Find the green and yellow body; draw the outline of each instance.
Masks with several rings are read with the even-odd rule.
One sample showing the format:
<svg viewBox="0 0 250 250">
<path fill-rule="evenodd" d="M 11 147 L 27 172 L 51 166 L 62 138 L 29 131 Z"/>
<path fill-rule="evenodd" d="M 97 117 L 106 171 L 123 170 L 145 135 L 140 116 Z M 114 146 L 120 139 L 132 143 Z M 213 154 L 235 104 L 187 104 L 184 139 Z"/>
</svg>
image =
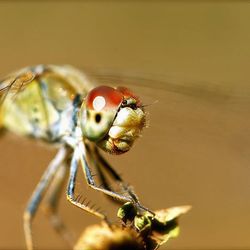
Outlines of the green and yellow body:
<svg viewBox="0 0 250 250">
<path fill-rule="evenodd" d="M 69 66 L 60 66 L 50 65 L 46 66 L 40 65 L 33 68 L 28 68 L 7 77 L 0 86 L 0 90 L 6 86 L 6 91 L 2 93 L 2 100 L 0 108 L 0 126 L 14 133 L 21 135 L 29 136 L 45 140 L 50 142 L 57 141 L 64 135 L 71 132 L 74 126 L 74 114 L 77 107 L 76 99 L 83 99 L 92 87 L 89 82 L 83 74 L 77 70 Z"/>
</svg>

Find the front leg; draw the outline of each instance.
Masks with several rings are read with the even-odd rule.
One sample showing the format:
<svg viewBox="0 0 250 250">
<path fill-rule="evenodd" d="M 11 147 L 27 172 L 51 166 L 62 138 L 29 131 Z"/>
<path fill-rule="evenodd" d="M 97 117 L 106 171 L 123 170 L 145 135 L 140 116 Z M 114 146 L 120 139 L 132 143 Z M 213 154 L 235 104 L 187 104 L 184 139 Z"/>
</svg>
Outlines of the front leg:
<svg viewBox="0 0 250 250">
<path fill-rule="evenodd" d="M 117 192 L 105 189 L 106 188 L 99 187 L 96 185 L 92 175 L 86 159 L 86 149 L 84 144 L 82 143 L 84 142 L 79 142 L 78 146 L 77 144 L 77 149 L 79 156 L 81 165 L 86 179 L 89 186 L 94 189 L 104 193 L 105 194 L 110 196 L 115 199 L 119 200 L 124 203 L 129 202 L 133 203 L 138 209 L 140 209 L 148 211 L 153 214 L 155 214 L 147 208 L 143 206 L 139 203 L 138 199 L 134 193 L 130 192 L 132 193 L 128 196 L 123 195 L 118 193 Z"/>
<path fill-rule="evenodd" d="M 129 196 L 136 202 L 138 202 L 138 200 L 134 193 L 132 197 L 132 195 L 129 195 L 131 194 L 129 193 L 133 191 L 129 187 L 122 179 L 119 174 L 114 171 L 108 163 L 99 153 L 96 148 L 91 148 L 87 146 L 86 147 L 87 153 L 89 156 L 91 162 L 95 167 L 97 172 L 96 176 L 97 175 L 100 181 L 102 186 L 107 190 L 114 192 L 115 192 L 111 185 L 109 180 L 107 178 L 107 174 L 109 174 L 116 183 L 122 188 L 122 192 L 127 194 Z M 115 199 L 111 196 L 107 195 L 107 198 L 111 199 L 111 201 L 112 201 L 119 204 L 120 205 L 124 203 L 123 201 Z M 132 198 L 135 197 L 134 199 Z"/>
<path fill-rule="evenodd" d="M 133 202 L 132 198 L 118 193 L 114 191 L 101 187 L 97 186 L 94 180 L 90 169 L 86 159 L 88 151 L 87 152 L 84 144 L 81 140 L 76 147 L 75 151 L 76 151 L 79 158 L 82 169 L 88 185 L 92 188 L 105 194 L 115 199 L 124 203 L 129 202 Z M 91 153 L 89 156 L 90 156 L 91 159 Z"/>
<path fill-rule="evenodd" d="M 102 213 L 101 212 L 96 210 L 84 203 L 79 201 L 78 197 L 75 197 L 75 184 L 77 173 L 78 168 L 79 160 L 77 149 L 75 149 L 71 162 L 70 167 L 69 179 L 68 183 L 67 192 L 67 198 L 71 203 L 79 208 L 104 220 L 107 221 L 106 216 Z"/>
<path fill-rule="evenodd" d="M 133 190 L 130 185 L 125 182 L 120 175 L 116 171 L 108 162 L 100 153 L 96 146 L 95 147 L 92 154 L 92 158 L 97 159 L 95 160 L 96 166 L 97 164 L 100 169 L 100 167 L 106 170 L 111 177 L 119 184 L 122 188 L 131 198 L 135 203 L 139 203 L 139 201 L 138 197 Z M 100 170 L 102 171 L 101 168 Z"/>
</svg>

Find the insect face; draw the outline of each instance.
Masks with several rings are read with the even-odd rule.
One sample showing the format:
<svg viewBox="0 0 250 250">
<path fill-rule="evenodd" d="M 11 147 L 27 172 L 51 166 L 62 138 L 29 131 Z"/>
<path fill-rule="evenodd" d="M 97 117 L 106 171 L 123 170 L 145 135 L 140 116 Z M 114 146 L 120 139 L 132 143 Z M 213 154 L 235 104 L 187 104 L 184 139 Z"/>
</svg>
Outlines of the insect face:
<svg viewBox="0 0 250 250">
<path fill-rule="evenodd" d="M 116 89 L 105 86 L 100 86 L 89 92 L 84 103 L 82 105 L 80 112 L 80 121 L 83 135 L 91 141 L 96 142 L 99 147 L 108 152 L 115 154 L 123 153 L 129 150 L 135 140 L 139 135 L 145 123 L 145 115 L 139 98 L 126 88 L 120 87 Z"/>
</svg>

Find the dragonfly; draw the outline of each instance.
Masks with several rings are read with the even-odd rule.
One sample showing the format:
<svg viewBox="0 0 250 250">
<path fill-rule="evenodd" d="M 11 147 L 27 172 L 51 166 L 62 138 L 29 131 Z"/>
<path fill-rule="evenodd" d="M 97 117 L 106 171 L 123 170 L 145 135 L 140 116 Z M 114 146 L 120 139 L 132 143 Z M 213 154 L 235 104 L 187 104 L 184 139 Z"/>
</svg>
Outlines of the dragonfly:
<svg viewBox="0 0 250 250">
<path fill-rule="evenodd" d="M 66 194 L 68 201 L 77 207 L 106 221 L 107 219 L 104 213 L 85 202 L 75 191 L 75 186 L 78 169 L 81 168 L 88 185 L 92 188 L 123 204 L 129 202 L 139 209 L 150 212 L 150 210 L 142 205 L 134 191 L 122 178 L 99 151 L 101 150 L 114 155 L 122 154 L 130 150 L 136 139 L 140 136 L 146 121 L 144 106 L 139 97 L 126 87 L 112 87 L 104 85 L 97 86 L 81 71 L 69 65 L 37 65 L 32 67 L 27 67 L 9 75 L 0 81 L 0 125 L 1 131 L 10 131 L 20 136 L 24 136 L 39 140 L 58 148 L 58 152 L 45 171 L 31 196 L 24 213 L 24 230 L 26 245 L 28 250 L 34 249 L 32 237 L 32 222 L 44 196 L 48 193 L 49 197 L 46 205 L 48 213 L 52 219 L 52 224 L 55 229 L 67 241 L 67 236 L 64 226 L 57 215 L 57 209 L 60 190 L 64 181 L 68 179 Z M 116 191 L 111 187 L 106 174 L 119 184 L 121 192 Z M 92 172 L 92 168 L 96 168 L 99 178 L 102 182 L 102 186 L 97 185 Z"/>
</svg>

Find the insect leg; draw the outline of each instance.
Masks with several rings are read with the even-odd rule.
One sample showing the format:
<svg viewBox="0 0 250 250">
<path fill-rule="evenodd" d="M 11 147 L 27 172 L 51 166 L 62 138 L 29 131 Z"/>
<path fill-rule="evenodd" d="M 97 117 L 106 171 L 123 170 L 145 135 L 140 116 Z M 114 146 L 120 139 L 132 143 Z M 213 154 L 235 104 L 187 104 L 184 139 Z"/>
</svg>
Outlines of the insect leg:
<svg viewBox="0 0 250 250">
<path fill-rule="evenodd" d="M 91 159 L 93 163 L 96 168 L 99 179 L 102 184 L 102 186 L 106 189 L 110 191 L 111 191 L 115 192 L 114 191 L 110 185 L 110 184 L 103 170 L 100 165 L 96 160 L 94 156 L 93 158 L 93 155 L 91 155 Z M 111 196 L 107 195 L 105 196 L 111 200 L 111 201 L 119 204 L 120 205 L 124 203 L 119 200 L 115 199 Z"/>
<path fill-rule="evenodd" d="M 123 190 L 129 194 L 129 196 L 133 199 L 135 203 L 138 203 L 139 201 L 137 196 L 129 185 L 127 183 L 126 184 L 122 178 L 115 170 L 107 161 L 99 152 L 97 148 L 96 147 L 94 152 L 95 156 L 99 164 L 102 167 L 109 173 L 112 178 L 120 184 Z"/>
<path fill-rule="evenodd" d="M 76 150 L 75 151 L 72 158 L 70 166 L 70 171 L 68 184 L 67 191 L 67 198 L 71 203 L 79 208 L 84 210 L 98 217 L 107 221 L 106 216 L 102 213 L 96 210 L 95 210 L 87 205 L 86 205 L 83 203 L 79 202 L 77 198 L 75 198 L 75 184 L 78 167 L 79 157 L 77 157 Z"/>
<path fill-rule="evenodd" d="M 91 163 L 96 167 L 97 175 L 103 187 L 108 190 L 113 191 L 114 191 L 110 185 L 110 184 L 101 166 L 100 166 L 101 164 L 99 163 L 97 158 L 95 156 L 93 148 L 92 150 L 87 144 L 86 147 L 87 153 L 90 157 Z M 107 198 L 110 198 L 112 201 L 121 205 L 122 203 L 121 201 L 113 199 L 111 196 L 107 195 Z"/>
<path fill-rule="evenodd" d="M 104 173 L 104 170 L 102 165 L 96 156 L 93 149 L 90 149 L 87 145 L 86 148 L 87 152 L 90 156 L 90 159 L 92 163 L 95 167 L 97 172 L 97 175 L 101 183 L 104 188 L 110 191 L 114 191 L 110 184 L 110 183 L 107 178 L 106 173 Z M 109 198 L 112 202 L 117 203 L 120 205 L 124 203 L 123 202 L 119 200 L 113 198 L 112 196 L 108 195 L 105 194 L 107 198 Z"/>
<path fill-rule="evenodd" d="M 73 238 L 71 233 L 67 228 L 61 219 L 58 215 L 58 209 L 59 199 L 64 188 L 64 185 L 69 173 L 68 174 L 69 167 L 64 163 L 57 171 L 55 176 L 50 185 L 45 197 L 45 202 L 43 205 L 43 212 L 44 210 L 46 216 L 48 217 L 51 224 L 55 230 L 65 241 L 72 249 L 73 243 Z"/>
<path fill-rule="evenodd" d="M 127 183 L 125 183 L 121 177 L 115 170 L 107 161 L 99 152 L 97 148 L 95 148 L 94 151 L 94 153 L 98 162 L 103 168 L 107 170 L 107 171 L 113 179 L 119 183 L 124 191 L 130 196 L 133 201 L 135 205 L 142 209 L 151 213 L 154 215 L 154 212 L 140 204 L 138 197 L 132 189 Z"/>
<path fill-rule="evenodd" d="M 31 226 L 34 216 L 47 188 L 55 174 L 57 170 L 61 165 L 63 161 L 64 161 L 67 154 L 67 150 L 65 148 L 61 148 L 46 170 L 37 186 L 30 199 L 24 213 L 24 230 L 26 243 L 28 250 L 32 250 L 33 248 L 32 235 L 32 230 Z"/>
<path fill-rule="evenodd" d="M 115 199 L 119 200 L 122 202 L 134 202 L 131 198 L 110 190 L 108 190 L 102 187 L 99 187 L 96 185 L 92 175 L 86 159 L 86 151 L 83 142 L 79 142 L 75 151 L 77 151 L 78 155 L 79 155 L 80 163 L 82 167 L 87 183 L 90 187 L 94 189 L 110 196 L 114 198 Z"/>
</svg>

